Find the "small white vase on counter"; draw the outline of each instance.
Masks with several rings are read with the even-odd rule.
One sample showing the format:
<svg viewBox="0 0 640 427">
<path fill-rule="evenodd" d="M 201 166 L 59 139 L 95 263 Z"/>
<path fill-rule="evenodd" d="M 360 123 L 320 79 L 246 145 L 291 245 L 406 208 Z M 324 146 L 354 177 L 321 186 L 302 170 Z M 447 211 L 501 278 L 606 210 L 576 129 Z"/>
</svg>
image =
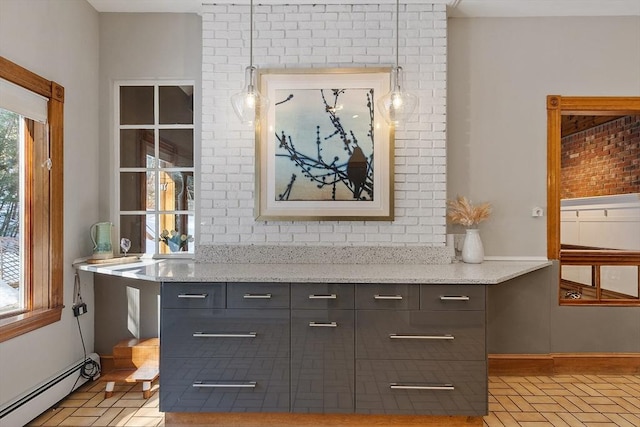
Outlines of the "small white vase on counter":
<svg viewBox="0 0 640 427">
<path fill-rule="evenodd" d="M 484 259 L 484 251 L 482 242 L 479 233 L 479 229 L 466 229 L 465 239 L 464 240 L 462 252 L 462 261 L 466 263 L 473 263 L 475 264 L 482 263 Z"/>
</svg>

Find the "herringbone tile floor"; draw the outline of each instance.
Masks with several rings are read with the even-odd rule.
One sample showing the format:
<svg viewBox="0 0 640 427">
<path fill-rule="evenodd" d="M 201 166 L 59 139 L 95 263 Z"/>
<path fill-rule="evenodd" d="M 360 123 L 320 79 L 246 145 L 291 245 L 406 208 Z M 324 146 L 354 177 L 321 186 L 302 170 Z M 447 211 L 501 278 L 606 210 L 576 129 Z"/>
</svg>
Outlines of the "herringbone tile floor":
<svg viewBox="0 0 640 427">
<path fill-rule="evenodd" d="M 640 427 L 640 375 L 558 375 L 554 376 L 512 377 L 499 377 L 493 376 L 489 378 L 489 415 L 484 418 L 484 427 L 536 427 L 540 426 L 563 427 Z M 158 411 L 157 383 L 152 387 L 154 392 L 149 400 L 142 399 L 140 386 L 117 385 L 113 397 L 104 400 L 104 383 L 97 382 L 85 384 L 65 399 L 30 423 L 29 426 L 118 426 L 131 427 L 164 426 L 164 415 Z"/>
<path fill-rule="evenodd" d="M 489 377 L 489 415 L 484 418 L 484 427 L 535 427 L 542 426 L 565 427 L 603 427 L 607 426 L 640 427 L 640 376 L 628 375 L 558 375 L 552 376 L 518 377 Z"/>
</svg>

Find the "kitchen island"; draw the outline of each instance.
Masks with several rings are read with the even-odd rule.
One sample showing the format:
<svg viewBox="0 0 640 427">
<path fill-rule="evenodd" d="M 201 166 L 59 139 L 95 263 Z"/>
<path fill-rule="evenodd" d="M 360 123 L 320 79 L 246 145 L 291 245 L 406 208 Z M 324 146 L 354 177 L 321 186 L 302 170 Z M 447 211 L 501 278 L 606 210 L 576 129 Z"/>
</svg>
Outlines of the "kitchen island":
<svg viewBox="0 0 640 427">
<path fill-rule="evenodd" d="M 487 287 L 551 265 L 546 261 L 487 261 L 482 264 L 343 264 L 253 263 L 227 264 L 201 263 L 185 260 L 149 260 L 138 263 L 106 266 L 80 266 L 83 271 L 161 282 L 161 319 L 160 410 L 166 413 L 167 425 L 195 424 L 240 425 L 274 425 L 383 425 L 482 425 L 482 416 L 488 412 L 487 393 L 486 315 Z"/>
</svg>

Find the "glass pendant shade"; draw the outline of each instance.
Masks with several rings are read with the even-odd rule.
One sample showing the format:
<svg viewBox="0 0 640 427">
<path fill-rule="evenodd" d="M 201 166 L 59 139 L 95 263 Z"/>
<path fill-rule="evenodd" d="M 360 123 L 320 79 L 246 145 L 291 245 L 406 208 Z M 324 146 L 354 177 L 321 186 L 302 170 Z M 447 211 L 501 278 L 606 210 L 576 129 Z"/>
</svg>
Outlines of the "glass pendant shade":
<svg viewBox="0 0 640 427">
<path fill-rule="evenodd" d="M 243 90 L 233 95 L 231 98 L 232 107 L 239 118 L 241 122 L 249 126 L 253 126 L 259 121 L 261 114 L 268 109 L 269 100 L 258 91 L 255 85 L 255 81 L 256 67 L 250 66 L 245 69 L 245 86 Z"/>
<path fill-rule="evenodd" d="M 396 127 L 403 125 L 411 118 L 418 104 L 418 98 L 414 95 L 402 90 L 402 67 L 393 67 L 391 74 L 391 91 L 377 100 L 377 104 L 380 112 L 387 123 Z"/>
</svg>

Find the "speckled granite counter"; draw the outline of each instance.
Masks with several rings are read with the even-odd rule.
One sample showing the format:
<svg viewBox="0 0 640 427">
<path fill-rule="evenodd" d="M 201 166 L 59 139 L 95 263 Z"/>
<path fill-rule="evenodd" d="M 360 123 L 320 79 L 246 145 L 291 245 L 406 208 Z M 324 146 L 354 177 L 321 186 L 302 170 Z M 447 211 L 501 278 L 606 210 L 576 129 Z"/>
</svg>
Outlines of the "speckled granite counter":
<svg viewBox="0 0 640 427">
<path fill-rule="evenodd" d="M 102 266 L 85 264 L 78 265 L 79 270 L 102 274 L 158 282 L 280 282 L 303 283 L 404 283 L 427 284 L 497 284 L 522 275 L 551 265 L 551 261 L 486 261 L 481 264 L 467 264 L 460 262 L 448 264 L 307 264 L 292 263 L 272 264 L 233 264 L 201 263 L 190 260 L 146 260 L 134 263 Z"/>
</svg>

